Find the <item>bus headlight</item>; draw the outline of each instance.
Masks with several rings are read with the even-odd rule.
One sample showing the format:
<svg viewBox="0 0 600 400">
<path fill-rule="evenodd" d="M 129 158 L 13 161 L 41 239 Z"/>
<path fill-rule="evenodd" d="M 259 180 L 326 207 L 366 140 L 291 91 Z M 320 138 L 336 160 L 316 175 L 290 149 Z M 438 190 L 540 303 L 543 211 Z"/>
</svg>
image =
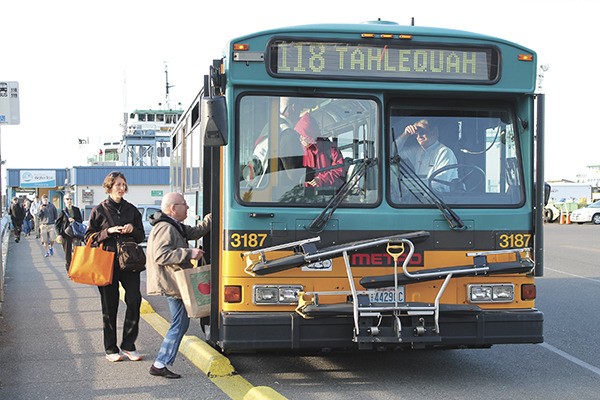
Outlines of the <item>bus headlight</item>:
<svg viewBox="0 0 600 400">
<path fill-rule="evenodd" d="M 468 298 L 471 303 L 489 303 L 512 302 L 514 299 L 514 284 L 472 284 L 467 286 L 467 294 Z"/>
<path fill-rule="evenodd" d="M 255 304 L 262 305 L 278 304 L 285 305 L 297 304 L 298 300 L 298 293 L 304 289 L 301 285 L 255 285 L 253 288 L 253 299 Z"/>
</svg>

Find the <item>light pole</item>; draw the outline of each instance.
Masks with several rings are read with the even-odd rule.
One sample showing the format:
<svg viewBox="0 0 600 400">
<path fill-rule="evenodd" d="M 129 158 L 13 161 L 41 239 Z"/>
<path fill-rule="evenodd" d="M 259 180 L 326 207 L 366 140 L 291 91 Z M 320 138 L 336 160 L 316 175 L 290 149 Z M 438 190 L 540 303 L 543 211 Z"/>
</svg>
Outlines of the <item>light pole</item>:
<svg viewBox="0 0 600 400">
<path fill-rule="evenodd" d="M 539 93 L 543 93 L 543 86 L 542 88 L 544 78 L 545 76 L 545 72 L 549 70 L 549 65 L 547 64 L 543 64 L 539 66 L 538 79 L 538 83 L 537 92 Z"/>
<path fill-rule="evenodd" d="M 2 308 L 4 296 L 4 262 L 2 253 L 3 251 L 2 244 L 4 237 L 4 231 L 0 225 L 0 312 L 0 316 L 2 316 Z M 3 213 L 4 199 L 2 185 L 2 167 L 5 163 L 5 160 L 2 160 L 1 153 L 1 139 L 0 142 L 0 202 L 2 203 L 0 206 L 0 224 L 3 219 Z M 1 124 L 0 126 L 0 140 L 1 138 Z"/>
</svg>

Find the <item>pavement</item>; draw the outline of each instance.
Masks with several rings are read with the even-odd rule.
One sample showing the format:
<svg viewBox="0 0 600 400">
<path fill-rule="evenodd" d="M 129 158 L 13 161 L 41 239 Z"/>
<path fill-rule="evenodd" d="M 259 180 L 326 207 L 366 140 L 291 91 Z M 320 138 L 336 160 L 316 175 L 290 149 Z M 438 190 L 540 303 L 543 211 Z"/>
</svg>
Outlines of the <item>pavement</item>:
<svg viewBox="0 0 600 400">
<path fill-rule="evenodd" d="M 141 273 L 144 300 L 141 311 L 140 331 L 136 346 L 145 359 L 137 362 L 127 361 L 112 363 L 105 359 L 102 337 L 102 317 L 99 293 L 96 287 L 74 283 L 66 275 L 62 246 L 54 244 L 55 255 L 44 259 L 41 242 L 32 236 L 23 238 L 16 244 L 10 235 L 5 235 L 2 245 L 5 270 L 4 299 L 0 324 L 0 399 L 147 399 L 285 399 L 270 387 L 255 387 L 238 375 L 228 359 L 203 341 L 199 324 L 193 320 L 179 350 L 179 354 L 171 370 L 182 375 L 181 379 L 173 380 L 152 376 L 148 372 L 169 326 L 169 313 L 166 300 L 161 296 L 145 296 L 145 273 Z M 117 335 L 121 334 L 125 304 L 120 302 Z"/>
</svg>

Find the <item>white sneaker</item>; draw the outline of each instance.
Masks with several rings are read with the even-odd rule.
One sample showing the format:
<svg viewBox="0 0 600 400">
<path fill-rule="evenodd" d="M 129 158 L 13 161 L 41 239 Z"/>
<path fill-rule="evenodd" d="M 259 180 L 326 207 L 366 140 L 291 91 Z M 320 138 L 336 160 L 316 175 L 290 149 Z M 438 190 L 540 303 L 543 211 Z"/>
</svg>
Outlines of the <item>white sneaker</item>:
<svg viewBox="0 0 600 400">
<path fill-rule="evenodd" d="M 136 351 L 130 351 L 122 350 L 122 355 L 128 358 L 129 360 L 134 361 L 139 361 L 143 359 L 143 356 Z"/>
<path fill-rule="evenodd" d="M 117 353 L 113 353 L 109 354 L 106 354 L 106 359 L 111 362 L 118 362 L 122 360 L 123 360 L 123 358 L 121 354 Z"/>
</svg>

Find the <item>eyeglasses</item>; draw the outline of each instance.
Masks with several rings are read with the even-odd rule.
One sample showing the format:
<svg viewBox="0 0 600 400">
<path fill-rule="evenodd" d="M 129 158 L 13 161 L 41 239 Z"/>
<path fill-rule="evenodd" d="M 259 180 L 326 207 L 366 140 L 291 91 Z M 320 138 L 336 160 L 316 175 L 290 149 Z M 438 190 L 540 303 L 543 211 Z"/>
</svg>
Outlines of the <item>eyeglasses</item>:
<svg viewBox="0 0 600 400">
<path fill-rule="evenodd" d="M 173 203 L 173 205 L 182 205 L 188 208 L 189 208 L 189 205 L 186 203 Z"/>
<path fill-rule="evenodd" d="M 73 200 L 70 198 L 64 198 L 64 200 Z"/>
</svg>

